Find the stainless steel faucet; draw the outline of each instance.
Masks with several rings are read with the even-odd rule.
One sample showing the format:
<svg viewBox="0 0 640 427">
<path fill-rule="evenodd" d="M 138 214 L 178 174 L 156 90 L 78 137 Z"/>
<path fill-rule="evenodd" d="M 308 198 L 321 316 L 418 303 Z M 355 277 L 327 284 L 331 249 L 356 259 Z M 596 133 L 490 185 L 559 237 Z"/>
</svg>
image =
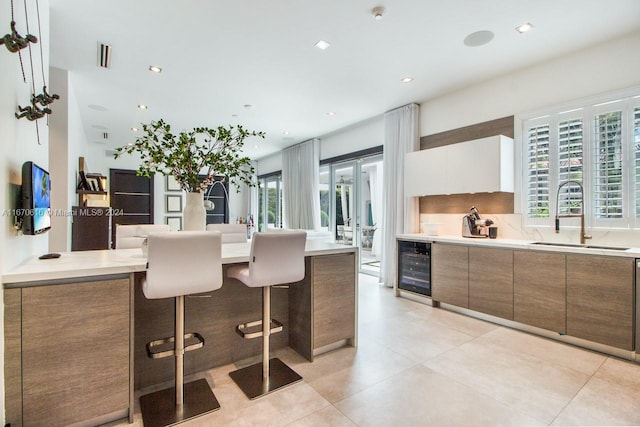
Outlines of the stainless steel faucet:
<svg viewBox="0 0 640 427">
<path fill-rule="evenodd" d="M 584 190 L 583 186 L 580 182 L 573 180 L 568 180 L 559 185 L 557 192 L 556 199 L 555 231 L 557 233 L 559 233 L 560 227 L 560 218 L 580 217 L 580 244 L 585 244 L 585 239 L 591 239 L 593 236 L 585 234 L 584 215 Z M 559 197 L 560 191 L 562 187 L 569 184 L 576 185 L 580 187 L 580 214 L 578 215 L 571 214 L 563 215 L 559 215 Z"/>
</svg>

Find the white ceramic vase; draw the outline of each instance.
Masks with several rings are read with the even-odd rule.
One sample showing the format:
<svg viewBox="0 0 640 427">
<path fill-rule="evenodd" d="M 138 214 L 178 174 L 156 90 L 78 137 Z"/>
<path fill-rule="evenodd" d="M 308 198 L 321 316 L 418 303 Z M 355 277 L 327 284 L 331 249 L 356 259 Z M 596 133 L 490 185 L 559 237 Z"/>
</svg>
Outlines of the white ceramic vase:
<svg viewBox="0 0 640 427">
<path fill-rule="evenodd" d="M 183 229 L 187 231 L 204 231 L 206 228 L 206 211 L 204 205 L 204 192 L 190 192 L 186 194 L 186 202 L 183 214 Z"/>
</svg>

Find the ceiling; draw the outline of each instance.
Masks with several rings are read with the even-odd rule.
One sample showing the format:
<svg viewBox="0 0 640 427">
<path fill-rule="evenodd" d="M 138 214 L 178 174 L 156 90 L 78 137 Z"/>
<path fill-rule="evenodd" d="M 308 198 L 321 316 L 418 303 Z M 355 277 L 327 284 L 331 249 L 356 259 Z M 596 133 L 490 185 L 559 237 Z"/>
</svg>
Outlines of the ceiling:
<svg viewBox="0 0 640 427">
<path fill-rule="evenodd" d="M 245 144 L 245 154 L 256 159 L 298 142 L 327 134 L 411 102 L 422 102 L 488 78 L 542 62 L 640 29 L 640 0 L 389 0 L 335 0 L 313 1 L 289 0 L 107 0 L 50 0 L 51 44 L 50 65 L 69 71 L 88 141 L 115 147 L 134 141 L 136 134 L 131 128 L 163 117 L 176 130 L 236 124 L 267 133 L 264 140 L 253 138 Z M 486 46 L 468 47 L 462 42 L 468 34 L 482 30 L 492 31 L 495 36 Z M 108 70 L 97 66 L 98 42 L 112 45 L 111 66 Z M 520 35 L 514 27 L 527 21 L 535 25 L 532 31 Z M 371 11 L 376 5 L 385 7 L 384 19 L 374 20 Z M 323 51 L 313 45 L 322 38 L 332 45 Z M 164 68 L 160 75 L 147 71 L 150 64 Z M 407 75 L 415 79 L 409 83 L 400 82 Z M 144 111 L 137 108 L 142 102 L 150 107 Z"/>
</svg>

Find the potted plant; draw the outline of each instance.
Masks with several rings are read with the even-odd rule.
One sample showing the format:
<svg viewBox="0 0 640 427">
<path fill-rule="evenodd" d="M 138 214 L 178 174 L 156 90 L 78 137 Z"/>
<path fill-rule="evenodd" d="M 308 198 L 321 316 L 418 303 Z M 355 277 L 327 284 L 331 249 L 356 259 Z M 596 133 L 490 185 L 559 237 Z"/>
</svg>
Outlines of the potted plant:
<svg viewBox="0 0 640 427">
<path fill-rule="evenodd" d="M 217 175 L 227 176 L 232 184 L 238 185 L 243 183 L 252 186 L 256 184 L 252 181 L 254 171 L 249 158 L 242 155 L 242 150 L 245 139 L 252 136 L 264 138 L 264 132 L 247 131 L 241 125 L 215 128 L 197 127 L 190 131 L 182 131 L 177 134 L 171 133 L 171 127 L 161 119 L 142 125 L 142 135 L 137 138 L 135 142 L 116 149 L 115 159 L 126 153 L 131 154 L 135 152 L 139 154 L 142 161 L 137 174 L 149 177 L 156 172 L 173 176 L 187 194 L 187 200 L 184 211 L 184 230 L 205 230 L 206 212 L 203 204 L 204 192 Z M 200 179 L 203 174 L 205 179 Z"/>
</svg>

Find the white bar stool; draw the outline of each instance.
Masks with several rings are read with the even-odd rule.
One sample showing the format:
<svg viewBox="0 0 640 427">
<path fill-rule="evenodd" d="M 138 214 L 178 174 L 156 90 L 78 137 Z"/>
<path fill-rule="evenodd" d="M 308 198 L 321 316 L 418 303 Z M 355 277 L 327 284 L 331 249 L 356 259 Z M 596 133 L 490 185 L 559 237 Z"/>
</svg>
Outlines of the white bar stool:
<svg viewBox="0 0 640 427">
<path fill-rule="evenodd" d="M 148 267 L 142 289 L 147 299 L 175 298 L 175 336 L 153 341 L 147 344 L 147 354 L 152 358 L 175 356 L 175 386 L 139 397 L 144 426 L 163 426 L 172 425 L 218 410 L 220 406 L 205 378 L 184 385 L 184 352 L 204 347 L 204 338 L 197 333 L 184 334 L 184 321 L 185 295 L 207 292 L 221 288 L 223 281 L 221 258 L 221 234 L 217 232 L 195 231 L 180 231 L 182 232 L 151 233 L 148 238 Z M 185 347 L 185 339 L 193 343 Z M 171 349 L 166 349 L 167 344 L 173 344 Z M 158 351 L 163 345 L 165 351 Z"/>
<path fill-rule="evenodd" d="M 229 375 L 250 400 L 260 397 L 286 386 L 302 380 L 302 377 L 277 358 L 269 359 L 269 346 L 270 334 L 282 331 L 283 327 L 281 323 L 271 318 L 270 296 L 272 286 L 297 282 L 303 279 L 305 274 L 305 266 L 304 262 L 306 234 L 303 230 L 293 232 L 269 233 L 254 233 L 252 238 L 250 260 L 248 266 L 237 266 L 227 269 L 227 276 L 239 280 L 249 287 L 263 287 L 263 306 L 262 319 L 236 326 L 236 332 L 246 339 L 262 337 L 263 343 L 262 362 L 231 372 Z M 262 325 L 262 331 L 250 333 L 245 331 L 249 328 Z"/>
</svg>

